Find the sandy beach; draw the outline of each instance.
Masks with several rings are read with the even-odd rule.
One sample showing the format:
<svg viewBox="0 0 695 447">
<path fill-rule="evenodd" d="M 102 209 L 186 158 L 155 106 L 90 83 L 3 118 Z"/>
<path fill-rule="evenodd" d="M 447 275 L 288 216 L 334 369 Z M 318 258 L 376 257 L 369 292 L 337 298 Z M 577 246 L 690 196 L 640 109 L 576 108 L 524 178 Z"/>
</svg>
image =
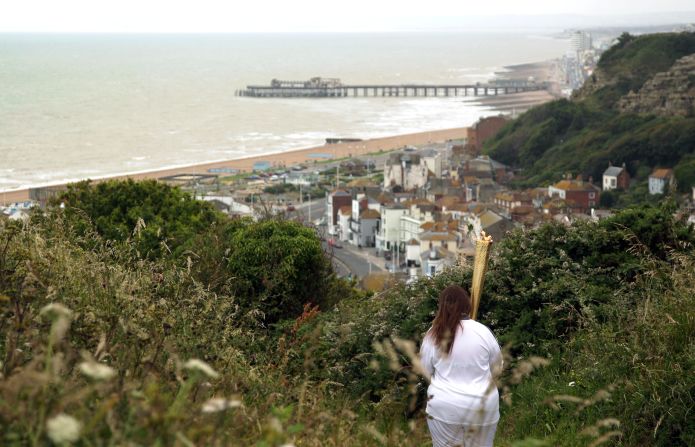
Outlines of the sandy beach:
<svg viewBox="0 0 695 447">
<path fill-rule="evenodd" d="M 251 171 L 254 163 L 260 161 L 270 162 L 272 166 L 289 166 L 300 163 L 309 164 L 331 158 L 335 159 L 361 155 L 383 151 L 395 150 L 410 145 L 414 146 L 459 139 L 467 137 L 467 127 L 438 130 L 379 138 L 347 143 L 329 144 L 303 149 L 254 156 L 225 161 L 197 164 L 188 166 L 122 175 L 106 177 L 102 179 L 93 179 L 97 181 L 101 180 L 130 178 L 138 180 L 145 179 L 155 179 L 167 176 L 183 174 L 210 174 L 210 169 L 229 168 L 238 169 L 244 172 Z M 29 189 L 20 189 L 0 192 L 0 203 L 5 204 L 21 201 L 29 200 Z M 59 184 L 50 186 L 62 186 Z"/>
</svg>

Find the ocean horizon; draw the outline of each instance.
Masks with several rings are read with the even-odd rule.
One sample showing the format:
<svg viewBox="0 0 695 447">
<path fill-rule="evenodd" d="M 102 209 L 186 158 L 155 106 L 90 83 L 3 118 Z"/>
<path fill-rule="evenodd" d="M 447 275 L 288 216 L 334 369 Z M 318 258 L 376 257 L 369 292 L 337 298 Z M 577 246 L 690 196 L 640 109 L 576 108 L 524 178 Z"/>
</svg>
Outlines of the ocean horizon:
<svg viewBox="0 0 695 447">
<path fill-rule="evenodd" d="M 257 155 L 322 145 L 326 138 L 371 138 L 465 126 L 496 111 L 459 98 L 415 98 L 245 98 L 235 96 L 235 91 L 249 84 L 267 84 L 273 79 L 305 80 L 315 76 L 340 78 L 344 83 L 416 83 L 429 84 L 485 82 L 507 66 L 558 58 L 566 51 L 566 42 L 544 34 L 420 32 L 416 33 L 202 34 L 0 34 L 0 191 Z"/>
</svg>

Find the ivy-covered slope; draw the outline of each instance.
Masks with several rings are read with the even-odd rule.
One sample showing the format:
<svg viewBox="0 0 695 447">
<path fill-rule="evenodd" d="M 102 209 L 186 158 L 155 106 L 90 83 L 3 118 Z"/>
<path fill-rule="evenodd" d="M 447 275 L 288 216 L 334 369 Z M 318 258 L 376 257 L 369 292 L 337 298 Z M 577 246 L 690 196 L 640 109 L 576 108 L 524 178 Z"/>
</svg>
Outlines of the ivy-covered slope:
<svg viewBox="0 0 695 447">
<path fill-rule="evenodd" d="M 654 167 L 678 167 L 679 163 L 689 163 L 695 156 L 695 116 L 660 116 L 645 114 L 621 113 L 616 109 L 617 101 L 631 91 L 636 91 L 657 74 L 669 70 L 678 59 L 695 52 L 695 33 L 672 33 L 633 37 L 625 34 L 615 46 L 604 53 L 593 76 L 572 100 L 558 100 L 533 108 L 506 126 L 486 146 L 486 152 L 497 160 L 523 169 L 522 185 L 548 184 L 568 171 L 598 180 L 609 163 L 618 164 L 625 162 L 632 176 L 642 176 Z M 691 180 L 679 179 L 679 188 L 686 191 Z"/>
</svg>

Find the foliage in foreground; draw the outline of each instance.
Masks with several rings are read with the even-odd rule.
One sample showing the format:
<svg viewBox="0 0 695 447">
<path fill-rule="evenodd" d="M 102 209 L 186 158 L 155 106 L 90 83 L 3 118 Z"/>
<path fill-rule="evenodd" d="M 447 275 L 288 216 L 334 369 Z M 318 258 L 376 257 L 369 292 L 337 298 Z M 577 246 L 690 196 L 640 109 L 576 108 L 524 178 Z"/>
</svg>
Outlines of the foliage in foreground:
<svg viewBox="0 0 695 447">
<path fill-rule="evenodd" d="M 69 185 L 68 190 L 54 200 L 54 204 L 63 203 L 64 209 L 63 217 L 72 230 L 85 241 L 92 241 L 88 236 L 93 232 L 114 244 L 121 244 L 137 257 L 167 265 L 174 264 L 185 265 L 203 286 L 214 293 L 234 295 L 240 312 L 256 314 L 259 324 L 272 324 L 283 318 L 297 317 L 306 303 L 318 305 L 323 309 L 331 308 L 338 296 L 350 294 L 335 276 L 315 231 L 289 220 L 267 220 L 256 224 L 252 219 L 228 219 L 206 202 L 195 200 L 186 192 L 155 181 L 119 181 L 113 180 L 94 184 L 87 181 Z"/>
<path fill-rule="evenodd" d="M 132 239 L 115 245 L 93 232 L 74 231 L 58 211 L 44 219 L 37 215 L 27 226 L 0 222 L 0 270 L 1 320 L 0 439 L 3 445 L 47 444 L 52 436 L 77 436 L 83 444 L 238 445 L 280 446 L 286 443 L 309 446 L 376 445 L 413 446 L 429 444 L 422 410 L 424 382 L 412 367 L 418 341 L 431 322 L 439 290 L 451 283 L 468 285 L 471 271 L 464 266 L 406 288 L 402 284 L 370 298 L 348 297 L 330 311 L 307 305 L 299 317 L 284 320 L 269 330 L 254 324 L 260 313 L 247 309 L 234 294 L 212 289 L 200 280 L 199 257 L 181 265 L 166 259 L 142 260 Z M 692 407 L 693 321 L 695 256 L 692 251 L 692 230 L 672 220 L 668 211 L 648 208 L 629 211 L 604 224 L 569 227 L 552 226 L 511 236 L 497 247 L 488 276 L 482 318 L 505 340 L 509 368 L 499 381 L 505 403 L 497 445 L 587 445 L 604 437 L 615 445 L 688 445 L 694 437 L 688 409 Z M 530 309 L 525 317 L 518 307 Z M 505 312 L 518 318 L 501 318 Z"/>
</svg>

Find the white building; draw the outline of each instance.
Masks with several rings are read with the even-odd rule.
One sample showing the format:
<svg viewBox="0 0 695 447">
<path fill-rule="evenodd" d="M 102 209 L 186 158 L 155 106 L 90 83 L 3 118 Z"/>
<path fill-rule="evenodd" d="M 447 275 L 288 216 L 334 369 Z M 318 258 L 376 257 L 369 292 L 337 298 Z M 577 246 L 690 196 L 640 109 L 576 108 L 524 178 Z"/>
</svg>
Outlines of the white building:
<svg viewBox="0 0 695 447">
<path fill-rule="evenodd" d="M 391 188 L 395 186 L 399 186 L 404 190 L 409 190 L 422 187 L 427 183 L 429 170 L 426 163 L 422 161 L 421 157 L 416 154 L 398 152 L 391 154 L 385 163 L 384 172 L 384 188 Z"/>
<path fill-rule="evenodd" d="M 339 209 L 338 216 L 338 228 L 337 235 L 340 241 L 346 242 L 350 241 L 351 235 L 350 224 L 351 218 L 350 207 L 344 206 Z"/>
<path fill-rule="evenodd" d="M 406 241 L 405 245 L 406 249 L 406 263 L 408 267 L 415 267 L 421 265 L 421 249 L 420 242 L 414 238 L 410 240 Z"/>
<path fill-rule="evenodd" d="M 424 276 L 432 277 L 442 272 L 446 267 L 454 265 L 456 260 L 454 253 L 438 246 L 430 250 L 423 252 L 421 256 L 421 264 L 422 272 Z"/>
<path fill-rule="evenodd" d="M 412 204 L 408 210 L 408 212 L 400 217 L 400 225 L 399 242 L 405 242 L 414 239 L 420 241 L 419 236 L 422 231 L 422 225 L 426 222 L 434 222 L 434 217 L 433 212 L 434 208 L 433 205 Z"/>
<path fill-rule="evenodd" d="M 605 191 L 619 189 L 620 185 L 619 177 L 624 176 L 625 166 L 624 164 L 620 167 L 614 166 L 610 166 L 604 171 L 603 176 L 603 190 Z"/>
<path fill-rule="evenodd" d="M 660 194 L 665 194 L 667 186 L 672 186 L 674 181 L 673 170 L 671 169 L 655 169 L 649 177 L 649 192 L 651 195 Z"/>
<path fill-rule="evenodd" d="M 587 51 L 592 49 L 592 38 L 591 34 L 580 30 L 576 30 L 571 33 L 570 38 L 569 48 L 571 52 L 576 53 Z"/>
<path fill-rule="evenodd" d="M 429 172 L 433 173 L 435 178 L 441 178 L 442 174 L 444 157 L 441 152 L 434 149 L 427 149 L 420 152 L 421 161 L 427 168 Z"/>
<path fill-rule="evenodd" d="M 394 245 L 398 244 L 400 233 L 400 217 L 407 213 L 407 209 L 402 204 L 390 204 L 386 205 L 382 205 L 380 210 L 381 222 L 380 229 L 376 236 L 376 246 L 378 251 L 390 251 Z"/>
<path fill-rule="evenodd" d="M 313 184 L 318 182 L 318 175 L 312 173 L 302 172 L 289 172 L 284 178 L 284 182 L 298 186 L 310 186 Z"/>
<path fill-rule="evenodd" d="M 380 212 L 367 208 L 362 211 L 357 222 L 357 231 L 355 231 L 354 225 L 354 221 L 350 222 L 353 227 L 351 229 L 352 234 L 351 243 L 358 246 L 365 247 L 371 247 L 375 246 L 376 238 L 379 229 L 380 217 Z"/>
<path fill-rule="evenodd" d="M 457 238 L 454 233 L 447 231 L 429 231 L 421 233 L 420 237 L 420 252 L 423 253 L 434 248 L 442 248 L 452 252 L 456 250 L 457 246 Z"/>
</svg>

